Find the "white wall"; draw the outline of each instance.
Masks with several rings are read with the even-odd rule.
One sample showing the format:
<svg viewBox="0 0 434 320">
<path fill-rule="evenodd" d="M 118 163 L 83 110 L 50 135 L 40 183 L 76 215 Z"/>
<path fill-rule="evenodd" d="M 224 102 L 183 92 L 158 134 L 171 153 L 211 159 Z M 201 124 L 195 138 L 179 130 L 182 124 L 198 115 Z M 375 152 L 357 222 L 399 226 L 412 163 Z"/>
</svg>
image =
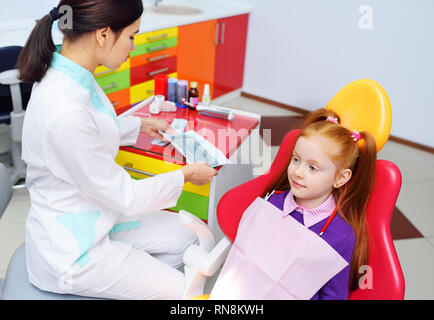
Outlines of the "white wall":
<svg viewBox="0 0 434 320">
<path fill-rule="evenodd" d="M 40 18 L 49 13 L 50 10 L 59 3 L 59 0 L 0 0 L 0 23 L 11 21 L 17 21 L 31 19 Z"/>
<path fill-rule="evenodd" d="M 369 78 L 377 81 L 384 87 L 390 98 L 393 116 L 392 135 L 426 145 L 434 147 L 434 134 L 430 129 L 434 127 L 434 0 L 379 0 L 375 1 L 343 0 L 236 0 L 254 5 L 250 18 L 243 91 L 252 94 L 290 105 L 311 110 L 325 106 L 337 91 L 350 82 L 362 78 Z M 363 4 L 372 7 L 373 19 L 373 29 L 359 29 L 359 20 L 362 16 L 358 10 Z"/>
</svg>

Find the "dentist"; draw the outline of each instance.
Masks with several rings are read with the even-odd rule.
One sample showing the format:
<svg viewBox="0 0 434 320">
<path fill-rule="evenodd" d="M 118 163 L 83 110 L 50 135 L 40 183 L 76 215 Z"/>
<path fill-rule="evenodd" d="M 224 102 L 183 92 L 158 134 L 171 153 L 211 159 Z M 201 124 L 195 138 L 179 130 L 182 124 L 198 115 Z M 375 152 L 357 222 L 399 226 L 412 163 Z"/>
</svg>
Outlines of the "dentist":
<svg viewBox="0 0 434 320">
<path fill-rule="evenodd" d="M 21 80 L 35 83 L 25 116 L 22 143 L 22 157 L 27 165 L 26 184 L 30 194 L 31 204 L 26 223 L 26 255 L 29 281 L 40 289 L 54 292 L 115 299 L 180 299 L 184 288 L 184 274 L 175 268 L 182 266 L 182 255 L 186 248 L 196 241 L 195 235 L 182 225 L 175 213 L 157 211 L 175 205 L 186 181 L 199 185 L 208 183 L 217 172 L 206 164 L 185 165 L 182 169 L 141 180 L 135 180 L 114 161 L 120 146 L 134 145 L 140 132 L 161 138 L 158 130 L 166 131 L 172 128 L 164 121 L 134 117 L 117 118 L 113 106 L 93 77 L 93 72 L 99 64 L 115 70 L 128 58 L 129 51 L 134 49 L 134 35 L 138 32 L 143 9 L 142 0 L 61 0 L 59 5 L 38 21 L 19 57 L 17 65 Z M 72 28 L 60 28 L 65 38 L 60 51 L 56 52 L 51 33 L 52 23 L 62 17 L 63 7 L 68 5 Z"/>
</svg>

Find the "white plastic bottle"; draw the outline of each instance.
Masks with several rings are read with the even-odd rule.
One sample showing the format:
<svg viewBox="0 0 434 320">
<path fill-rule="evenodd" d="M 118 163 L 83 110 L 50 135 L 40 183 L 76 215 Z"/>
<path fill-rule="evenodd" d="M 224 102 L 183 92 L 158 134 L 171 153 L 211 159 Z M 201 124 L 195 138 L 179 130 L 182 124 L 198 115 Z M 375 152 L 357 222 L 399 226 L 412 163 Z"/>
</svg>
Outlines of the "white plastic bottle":
<svg viewBox="0 0 434 320">
<path fill-rule="evenodd" d="M 210 101 L 210 91 L 209 84 L 205 84 L 204 87 L 204 91 L 202 97 L 202 104 L 205 106 L 209 105 Z"/>
<path fill-rule="evenodd" d="M 154 98 L 154 99 L 149 108 L 149 112 L 152 114 L 159 114 L 161 110 L 160 107 L 161 103 L 163 103 L 165 99 L 166 98 L 162 95 L 156 95 Z"/>
</svg>

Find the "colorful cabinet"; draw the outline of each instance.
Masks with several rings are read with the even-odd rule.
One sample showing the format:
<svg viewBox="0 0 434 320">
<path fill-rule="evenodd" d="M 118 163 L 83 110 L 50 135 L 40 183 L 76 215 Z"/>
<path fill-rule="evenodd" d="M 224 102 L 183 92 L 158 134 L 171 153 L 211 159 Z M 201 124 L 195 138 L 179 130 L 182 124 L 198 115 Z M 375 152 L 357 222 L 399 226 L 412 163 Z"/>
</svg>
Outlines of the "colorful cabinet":
<svg viewBox="0 0 434 320">
<path fill-rule="evenodd" d="M 203 93 L 203 86 L 206 82 L 210 84 L 211 97 L 216 98 L 222 95 L 242 87 L 243 79 L 247 34 L 248 22 L 248 14 L 235 16 L 221 19 L 202 22 L 179 27 L 178 34 L 178 74 L 179 78 L 198 82 L 199 92 Z"/>
<path fill-rule="evenodd" d="M 129 59 L 117 70 L 110 70 L 103 66 L 99 66 L 95 72 L 95 78 L 113 104 L 117 114 L 124 112 L 132 105 L 137 103 L 154 94 L 154 77 L 159 74 L 166 74 L 170 77 L 174 77 L 198 82 L 198 87 L 201 98 L 206 83 L 210 84 L 210 93 L 212 98 L 216 98 L 226 93 L 242 88 L 248 23 L 248 14 L 236 16 L 154 31 L 136 35 L 134 40 L 135 49 L 131 51 Z"/>
<path fill-rule="evenodd" d="M 179 27 L 178 38 L 179 38 L 178 47 L 178 73 L 179 79 L 187 79 L 189 82 L 194 81 L 198 82 L 198 89 L 201 97 L 205 83 L 210 84 L 210 93 L 213 98 L 213 87 L 215 71 L 215 56 L 216 52 L 215 45 L 215 32 L 217 24 L 217 19 Z"/>
<path fill-rule="evenodd" d="M 185 210 L 195 215 L 208 223 L 216 236 L 220 233 L 215 214 L 217 205 L 221 197 L 230 189 L 253 178 L 251 164 L 236 160 L 241 156 L 241 149 L 247 150 L 251 144 L 249 140 L 253 129 L 258 127 L 260 120 L 260 116 L 247 112 L 234 110 L 234 119 L 230 121 L 209 117 L 187 108 L 183 109 L 178 108 L 176 112 L 163 112 L 157 115 L 152 115 L 152 118 L 163 119 L 170 123 L 176 118 L 187 119 L 187 130 L 195 130 L 227 156 L 231 163 L 218 168 L 218 175 L 214 177 L 210 183 L 200 186 L 189 183 L 185 183 L 181 194 L 175 206 L 167 209 L 177 212 Z M 179 169 L 186 163 L 182 155 L 171 146 L 160 146 L 152 144 L 153 138 L 145 134 L 140 134 L 135 145 L 121 147 L 115 160 L 123 168 L 135 179 L 145 179 L 163 173 Z M 138 112 L 149 114 L 149 104 L 142 107 Z M 246 147 L 241 147 L 243 143 Z"/>
<path fill-rule="evenodd" d="M 130 56 L 126 62 L 122 64 L 120 68 L 116 70 L 110 70 L 103 66 L 98 66 L 95 72 L 95 79 L 107 95 L 114 107 L 117 114 L 122 113 L 130 108 L 130 106 L 147 98 L 154 94 L 154 77 L 158 74 L 166 74 L 170 77 L 177 77 L 177 59 L 178 27 L 174 27 L 150 32 L 137 35 L 134 40 L 135 45 L 135 49 L 130 52 Z"/>
<path fill-rule="evenodd" d="M 214 98 L 222 95 L 242 87 L 244 70 L 246 46 L 247 40 L 248 14 L 231 17 L 218 20 L 218 28 L 219 41 L 216 47 L 215 69 L 214 86 Z"/>
</svg>

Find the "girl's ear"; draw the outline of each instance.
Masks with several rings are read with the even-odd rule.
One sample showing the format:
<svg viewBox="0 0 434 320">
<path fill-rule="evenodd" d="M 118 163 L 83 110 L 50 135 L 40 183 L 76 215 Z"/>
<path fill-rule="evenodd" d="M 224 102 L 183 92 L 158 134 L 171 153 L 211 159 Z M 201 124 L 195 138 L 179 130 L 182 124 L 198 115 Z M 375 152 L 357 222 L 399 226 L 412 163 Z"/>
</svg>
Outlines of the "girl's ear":
<svg viewBox="0 0 434 320">
<path fill-rule="evenodd" d="M 336 175 L 334 184 L 333 185 L 334 188 L 339 188 L 341 187 L 349 181 L 352 175 L 352 171 L 349 169 L 346 169 L 342 170 Z"/>
</svg>

